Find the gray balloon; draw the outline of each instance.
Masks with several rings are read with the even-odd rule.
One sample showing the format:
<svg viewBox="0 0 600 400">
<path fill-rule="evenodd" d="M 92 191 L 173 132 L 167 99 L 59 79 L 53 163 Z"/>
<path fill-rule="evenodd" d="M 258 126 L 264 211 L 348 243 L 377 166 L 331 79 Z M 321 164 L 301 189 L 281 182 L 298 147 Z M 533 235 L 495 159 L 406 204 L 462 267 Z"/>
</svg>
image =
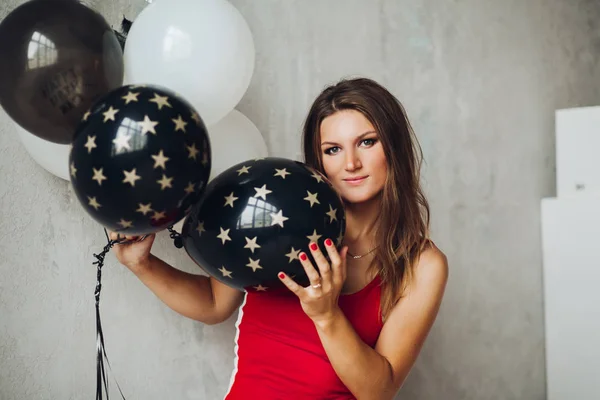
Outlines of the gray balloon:
<svg viewBox="0 0 600 400">
<path fill-rule="evenodd" d="M 16 7 L 0 24 L 0 104 L 14 121 L 31 133 L 51 142 L 63 144 L 71 143 L 75 130 L 81 119 L 94 102 L 123 83 L 123 52 L 115 33 L 101 15 L 75 0 L 33 0 Z"/>
</svg>

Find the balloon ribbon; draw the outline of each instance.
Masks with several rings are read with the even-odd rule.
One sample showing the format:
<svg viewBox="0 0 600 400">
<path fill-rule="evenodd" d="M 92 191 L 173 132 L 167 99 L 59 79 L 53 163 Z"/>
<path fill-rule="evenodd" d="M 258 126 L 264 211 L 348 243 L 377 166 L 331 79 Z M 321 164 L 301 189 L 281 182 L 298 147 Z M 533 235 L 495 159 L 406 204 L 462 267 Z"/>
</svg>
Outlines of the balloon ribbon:
<svg viewBox="0 0 600 400">
<path fill-rule="evenodd" d="M 110 370 L 110 364 L 105 350 L 104 339 L 101 322 L 99 304 L 100 300 L 102 268 L 105 256 L 115 244 L 120 243 L 120 241 L 114 241 L 109 239 L 106 229 L 104 229 L 105 234 L 108 241 L 100 254 L 93 254 L 98 259 L 93 264 L 97 264 L 97 283 L 95 289 L 96 326 L 97 367 L 96 400 L 103 400 L 103 388 L 106 394 L 106 399 L 109 400 L 108 382 L 106 376 L 104 361 L 105 360 Z M 119 391 L 123 400 L 126 400 L 118 383 L 115 378 L 115 381 Z"/>
</svg>

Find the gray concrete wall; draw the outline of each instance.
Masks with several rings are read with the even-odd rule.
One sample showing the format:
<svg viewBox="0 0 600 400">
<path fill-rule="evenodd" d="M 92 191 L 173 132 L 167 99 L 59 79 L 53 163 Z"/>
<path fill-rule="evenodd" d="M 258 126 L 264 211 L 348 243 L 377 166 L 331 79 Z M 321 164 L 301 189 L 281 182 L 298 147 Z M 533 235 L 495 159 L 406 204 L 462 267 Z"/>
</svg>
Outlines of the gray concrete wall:
<svg viewBox="0 0 600 400">
<path fill-rule="evenodd" d="M 545 399 L 542 270 L 540 248 L 540 198 L 554 195 L 554 109 L 600 104 L 600 5 L 592 0 L 439 0 L 383 1 L 336 0 L 318 1 L 233 0 L 253 31 L 257 54 L 256 69 L 250 88 L 237 108 L 251 119 L 263 133 L 273 155 L 295 158 L 299 154 L 300 126 L 311 100 L 324 85 L 347 75 L 363 74 L 381 81 L 403 101 L 422 144 L 427 162 L 423 177 L 432 206 L 434 239 L 450 258 L 451 273 L 445 301 L 431 335 L 399 398 L 424 400 Z M 94 253 L 100 251 L 105 241 L 102 229 L 84 213 L 68 183 L 48 174 L 27 156 L 7 115 L 0 112 L 0 399 L 90 399 L 95 388 Z M 129 399 L 222 399 L 233 367 L 234 318 L 219 326 L 205 326 L 172 313 L 109 254 L 103 278 L 102 317 L 112 371 Z M 142 0 L 114 1 L 90 1 L 116 28 L 124 14 L 133 19 L 146 3 Z M 156 254 L 184 270 L 198 271 L 193 262 L 162 233 L 153 248 Z M 0 0 L 0 19 L 22 1 Z"/>
</svg>

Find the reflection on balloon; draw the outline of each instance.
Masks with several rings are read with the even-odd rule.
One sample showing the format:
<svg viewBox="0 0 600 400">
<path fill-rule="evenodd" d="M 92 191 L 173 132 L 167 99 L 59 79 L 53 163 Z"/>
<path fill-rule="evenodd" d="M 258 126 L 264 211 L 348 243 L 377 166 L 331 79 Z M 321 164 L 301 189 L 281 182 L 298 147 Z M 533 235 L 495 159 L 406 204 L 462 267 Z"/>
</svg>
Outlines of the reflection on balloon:
<svg viewBox="0 0 600 400">
<path fill-rule="evenodd" d="M 345 228 L 345 214 L 342 200 L 325 177 L 300 162 L 281 158 L 270 157 L 259 160 L 249 160 L 231 167 L 210 182 L 201 198 L 184 222 L 182 237 L 185 249 L 192 259 L 210 275 L 229 286 L 244 290 L 267 290 L 282 285 L 276 276 L 279 271 L 284 271 L 300 283 L 307 285 L 308 281 L 298 258 L 299 252 L 306 250 L 310 240 L 320 243 L 328 237 L 341 244 Z"/>
<path fill-rule="evenodd" d="M 114 32 L 101 15 L 77 1 L 51 0 L 31 0 L 15 8 L 0 24 L 0 104 L 11 118 L 29 132 L 45 140 L 61 144 L 71 143 L 75 129 L 85 111 L 99 98 L 122 84 L 123 72 L 123 60 L 122 51 Z"/>
</svg>

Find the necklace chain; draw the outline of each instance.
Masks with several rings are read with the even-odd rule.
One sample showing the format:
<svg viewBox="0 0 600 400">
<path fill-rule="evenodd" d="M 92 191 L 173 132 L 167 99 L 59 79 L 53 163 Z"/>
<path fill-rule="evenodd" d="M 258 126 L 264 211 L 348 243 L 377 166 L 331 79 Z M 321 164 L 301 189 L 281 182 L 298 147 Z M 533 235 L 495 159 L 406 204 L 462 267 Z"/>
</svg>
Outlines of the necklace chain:
<svg viewBox="0 0 600 400">
<path fill-rule="evenodd" d="M 366 256 L 371 253 L 375 250 L 376 250 L 378 246 L 375 247 L 367 252 L 367 253 L 360 255 L 354 255 L 347 251 L 347 255 L 353 258 L 354 259 L 359 259 Z"/>
</svg>

